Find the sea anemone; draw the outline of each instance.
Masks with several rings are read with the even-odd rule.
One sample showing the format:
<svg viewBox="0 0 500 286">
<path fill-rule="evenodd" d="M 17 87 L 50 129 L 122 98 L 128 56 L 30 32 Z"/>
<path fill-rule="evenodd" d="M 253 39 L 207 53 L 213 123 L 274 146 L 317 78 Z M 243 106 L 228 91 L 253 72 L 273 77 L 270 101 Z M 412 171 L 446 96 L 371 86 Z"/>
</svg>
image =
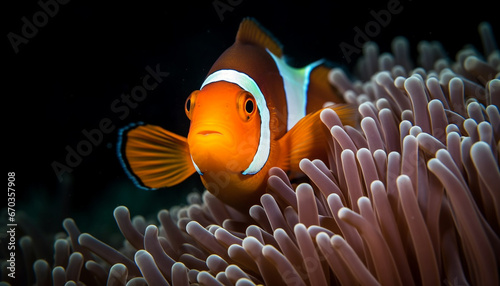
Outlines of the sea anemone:
<svg viewBox="0 0 500 286">
<path fill-rule="evenodd" d="M 409 55 L 409 42 L 404 38 L 396 38 L 392 43 L 392 53 L 379 54 L 377 44 L 367 42 L 357 66 L 358 81 L 352 82 L 342 69 L 332 69 L 328 78 L 350 104 L 357 106 L 360 116 L 359 126 L 343 126 L 335 111 L 325 108 L 320 117 L 331 132 L 328 162 L 304 159 L 299 164 L 306 178 L 299 184 L 292 183 L 280 168 L 271 168 L 267 193 L 262 196 L 259 204 L 242 213 L 226 205 L 208 192 L 188 195 L 188 205 L 158 212 L 158 223 L 149 224 L 140 216 L 133 217 L 125 206 L 115 208 L 114 216 L 125 241 L 121 249 L 115 249 L 89 234 L 81 233 L 73 219 L 67 219 L 62 223 L 68 236 L 58 236 L 54 244 L 54 263 L 35 259 L 34 238 L 24 237 L 20 242 L 26 262 L 34 261 L 33 272 L 27 282 L 42 285 L 190 285 L 337 285 L 439 285 L 499 285 L 500 247 L 500 111 L 500 52 L 496 47 L 490 25 L 483 23 L 478 27 L 484 46 L 484 56 L 471 47 L 459 51 L 454 62 L 447 58 L 441 45 L 435 42 L 422 42 L 418 45 L 420 67 L 413 68 Z"/>
</svg>

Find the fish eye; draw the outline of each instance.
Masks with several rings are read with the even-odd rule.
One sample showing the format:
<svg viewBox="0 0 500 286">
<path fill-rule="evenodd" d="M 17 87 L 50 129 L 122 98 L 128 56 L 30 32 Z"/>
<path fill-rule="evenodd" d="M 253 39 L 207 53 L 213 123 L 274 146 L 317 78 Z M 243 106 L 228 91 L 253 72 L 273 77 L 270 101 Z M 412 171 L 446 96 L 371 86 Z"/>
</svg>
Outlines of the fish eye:
<svg viewBox="0 0 500 286">
<path fill-rule="evenodd" d="M 199 91 L 195 91 L 191 93 L 186 100 L 185 105 L 185 112 L 188 118 L 191 120 L 192 114 L 195 104 L 195 99 L 198 92 Z"/>
<path fill-rule="evenodd" d="M 253 96 L 249 93 L 245 91 L 243 91 L 239 94 L 238 98 L 238 102 L 237 100 L 238 105 L 237 107 L 241 118 L 243 121 L 247 121 L 251 119 L 252 115 L 255 113 L 256 109 L 257 109 L 255 100 Z"/>
<path fill-rule="evenodd" d="M 249 114 L 251 114 L 253 112 L 254 108 L 254 103 L 252 99 L 248 98 L 246 101 L 245 106 L 245 111 Z"/>
</svg>

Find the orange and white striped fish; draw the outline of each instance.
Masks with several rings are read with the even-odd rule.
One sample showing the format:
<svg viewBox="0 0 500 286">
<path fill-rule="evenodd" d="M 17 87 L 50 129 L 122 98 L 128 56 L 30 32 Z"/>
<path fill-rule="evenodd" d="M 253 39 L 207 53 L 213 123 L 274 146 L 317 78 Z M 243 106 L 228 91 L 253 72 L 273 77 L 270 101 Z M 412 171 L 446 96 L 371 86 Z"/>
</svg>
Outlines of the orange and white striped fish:
<svg viewBox="0 0 500 286">
<path fill-rule="evenodd" d="M 272 167 L 278 167 L 289 173 L 299 172 L 299 161 L 304 158 L 327 160 L 328 131 L 319 118 L 325 102 L 344 102 L 327 80 L 329 70 L 320 60 L 299 69 L 288 66 L 283 58 L 281 45 L 252 18 L 246 18 L 241 22 L 234 44 L 225 51 L 213 65 L 199 90 L 193 91 L 186 100 L 185 111 L 191 122 L 187 138 L 172 133 L 158 126 L 134 124 L 119 131 L 118 155 L 126 172 L 136 185 L 145 189 L 154 189 L 176 185 L 197 172 L 207 189 L 222 201 L 238 209 L 247 208 L 258 201 L 261 195 L 266 191 L 268 172 Z M 353 109 L 341 104 L 326 107 L 334 110 L 345 123 L 352 122 L 354 114 Z"/>
</svg>

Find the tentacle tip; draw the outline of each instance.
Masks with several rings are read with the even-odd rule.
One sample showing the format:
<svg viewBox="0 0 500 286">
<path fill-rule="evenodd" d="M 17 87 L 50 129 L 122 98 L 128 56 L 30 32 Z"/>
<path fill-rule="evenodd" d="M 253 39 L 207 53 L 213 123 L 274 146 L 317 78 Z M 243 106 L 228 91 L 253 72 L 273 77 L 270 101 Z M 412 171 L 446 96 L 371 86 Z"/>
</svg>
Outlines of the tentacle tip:
<svg viewBox="0 0 500 286">
<path fill-rule="evenodd" d="M 130 216 L 130 214 L 129 209 L 125 206 L 117 206 L 114 210 L 113 215 L 114 213 L 115 219 L 118 216 L 126 214 L 126 215 Z"/>
</svg>

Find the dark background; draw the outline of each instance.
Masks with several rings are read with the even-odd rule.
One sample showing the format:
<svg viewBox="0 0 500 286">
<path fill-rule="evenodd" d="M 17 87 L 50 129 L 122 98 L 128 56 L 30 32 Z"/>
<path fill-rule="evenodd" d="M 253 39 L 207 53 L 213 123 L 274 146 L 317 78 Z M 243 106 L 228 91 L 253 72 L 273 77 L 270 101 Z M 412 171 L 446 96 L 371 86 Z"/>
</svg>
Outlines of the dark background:
<svg viewBox="0 0 500 286">
<path fill-rule="evenodd" d="M 212 64 L 225 49 L 232 44 L 241 18 L 253 16 L 280 40 L 292 65 L 301 66 L 323 57 L 350 71 L 354 65 L 345 60 L 339 47 L 341 41 L 353 45 L 354 27 L 364 28 L 373 18 L 370 12 L 386 9 L 388 1 L 372 1 L 368 4 L 352 1 L 301 1 L 298 5 L 291 1 L 212 0 L 202 1 L 119 1 L 115 4 L 98 1 L 69 0 L 67 4 L 59 4 L 59 11 L 25 44 L 20 44 L 16 55 L 7 35 L 11 32 L 22 36 L 22 16 L 32 21 L 34 14 L 42 10 L 37 1 L 7 1 L 2 9 L 3 61 L 1 103 L 5 117 L 2 132 L 5 172 L 16 172 L 17 213 L 24 212 L 49 235 L 62 230 L 61 223 L 65 217 L 74 217 L 83 232 L 89 232 L 106 241 L 106 232 L 116 229 L 112 213 L 117 205 L 129 206 L 133 215 L 139 214 L 153 218 L 159 209 L 185 202 L 185 196 L 193 190 L 201 190 L 202 186 L 197 175 L 176 187 L 150 192 L 137 189 L 125 175 L 116 157 L 117 132 L 119 128 L 138 121 L 156 124 L 183 136 L 187 135 L 189 124 L 183 109 L 185 98 L 200 86 Z M 498 34 L 499 28 L 492 1 L 456 2 L 448 6 L 438 6 L 437 1 L 401 0 L 402 12 L 391 17 L 391 22 L 371 39 L 379 44 L 382 52 L 390 50 L 390 39 L 402 35 L 408 38 L 412 47 L 412 56 L 416 58 L 416 45 L 419 40 L 440 40 L 452 58 L 465 44 L 472 43 L 482 51 L 477 26 L 482 21 L 489 21 Z M 95 147 L 60 183 L 51 165 L 55 161 L 65 164 L 66 145 L 74 149 L 85 137 L 81 131 L 96 129 L 103 118 L 109 118 L 115 127 L 113 132 L 104 135 L 102 143 Z M 122 120 L 111 108 L 112 102 L 142 83 L 146 65 L 153 68 L 157 65 L 170 75 Z M 235 4 L 220 17 L 213 3 Z M 1 209 L 5 208 L 7 199 L 1 199 Z M 0 225 L 6 223 L 5 210 Z"/>
</svg>

